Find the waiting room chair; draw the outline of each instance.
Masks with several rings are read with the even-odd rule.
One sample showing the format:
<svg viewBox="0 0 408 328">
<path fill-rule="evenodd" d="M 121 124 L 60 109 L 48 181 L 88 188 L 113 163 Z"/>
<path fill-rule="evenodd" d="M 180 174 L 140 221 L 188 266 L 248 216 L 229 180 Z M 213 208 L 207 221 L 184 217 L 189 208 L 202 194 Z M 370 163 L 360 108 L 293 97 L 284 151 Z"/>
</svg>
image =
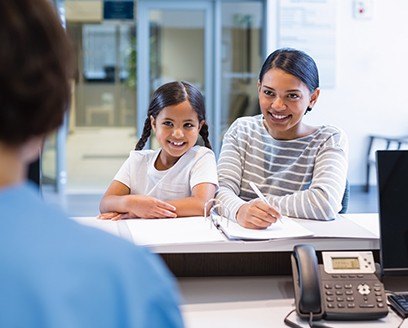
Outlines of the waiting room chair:
<svg viewBox="0 0 408 328">
<path fill-rule="evenodd" d="M 375 151 L 380 149 L 383 150 L 393 150 L 391 149 L 399 150 L 404 144 L 408 145 L 408 135 L 399 137 L 392 137 L 376 135 L 370 135 L 369 140 L 367 152 L 366 165 L 366 175 L 365 192 L 369 192 L 370 186 L 370 178 L 371 166 L 375 166 Z"/>
<path fill-rule="evenodd" d="M 348 180 L 346 180 L 346 184 L 345 189 L 343 196 L 342 201 L 341 203 L 342 207 L 339 213 L 339 214 L 343 214 L 347 212 L 350 195 L 350 188 Z"/>
</svg>

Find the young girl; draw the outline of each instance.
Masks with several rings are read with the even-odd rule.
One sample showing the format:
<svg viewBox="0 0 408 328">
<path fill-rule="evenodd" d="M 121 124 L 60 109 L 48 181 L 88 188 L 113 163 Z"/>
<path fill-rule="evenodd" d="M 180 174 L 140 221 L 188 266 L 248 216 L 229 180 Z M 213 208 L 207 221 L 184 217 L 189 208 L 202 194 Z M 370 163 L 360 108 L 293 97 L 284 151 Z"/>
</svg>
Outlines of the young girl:
<svg viewBox="0 0 408 328">
<path fill-rule="evenodd" d="M 127 218 L 172 218 L 186 216 L 202 216 L 205 203 L 214 196 L 218 183 L 215 157 L 208 139 L 208 126 L 205 120 L 205 109 L 203 96 L 199 90 L 191 84 L 186 82 L 172 82 L 163 85 L 155 91 L 147 115 L 142 135 L 136 146 L 135 151 L 131 151 L 130 156 L 122 166 L 104 195 L 100 204 L 101 218 L 116 220 Z M 157 150 L 142 150 L 151 133 L 152 128 L 161 147 Z M 195 146 L 199 133 L 202 138 L 206 147 Z"/>
</svg>

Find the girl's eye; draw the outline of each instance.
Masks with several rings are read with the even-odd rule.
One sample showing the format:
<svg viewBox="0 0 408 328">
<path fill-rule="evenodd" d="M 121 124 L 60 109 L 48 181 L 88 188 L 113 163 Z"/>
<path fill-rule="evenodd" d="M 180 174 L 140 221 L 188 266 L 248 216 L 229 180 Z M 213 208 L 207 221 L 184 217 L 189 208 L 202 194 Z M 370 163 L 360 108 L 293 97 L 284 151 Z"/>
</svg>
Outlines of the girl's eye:
<svg viewBox="0 0 408 328">
<path fill-rule="evenodd" d="M 173 126 L 173 123 L 169 121 L 164 121 L 162 124 L 166 126 L 170 126 L 169 127 Z"/>
<path fill-rule="evenodd" d="M 187 123 L 183 126 L 185 127 L 188 128 L 192 128 L 195 126 L 191 123 Z"/>
<path fill-rule="evenodd" d="M 270 91 L 272 90 L 264 89 L 264 94 L 268 96 L 274 96 L 274 92 Z"/>
<path fill-rule="evenodd" d="M 291 100 L 296 100 L 300 98 L 301 97 L 297 94 L 296 94 L 292 93 L 294 94 L 288 94 L 288 95 L 287 97 Z"/>
</svg>

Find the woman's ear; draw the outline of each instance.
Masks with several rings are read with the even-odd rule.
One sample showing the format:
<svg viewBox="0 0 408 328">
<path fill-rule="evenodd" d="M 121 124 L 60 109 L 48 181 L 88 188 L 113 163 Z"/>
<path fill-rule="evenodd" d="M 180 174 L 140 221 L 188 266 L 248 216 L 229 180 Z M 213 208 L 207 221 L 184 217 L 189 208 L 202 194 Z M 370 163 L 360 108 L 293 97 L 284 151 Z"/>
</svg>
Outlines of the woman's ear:
<svg viewBox="0 0 408 328">
<path fill-rule="evenodd" d="M 258 93 L 260 92 L 261 88 L 261 83 L 258 79 L 257 85 L 257 89 Z"/>
<path fill-rule="evenodd" d="M 312 93 L 309 104 L 308 108 L 312 109 L 315 104 L 316 103 L 318 98 L 320 94 L 320 88 L 316 88 L 314 92 Z"/>
<path fill-rule="evenodd" d="M 151 126 L 154 132 L 156 132 L 156 122 L 155 118 L 151 115 L 150 116 L 150 120 Z"/>
<path fill-rule="evenodd" d="M 201 120 L 199 124 L 198 130 L 200 131 L 202 127 L 206 122 L 205 120 Z"/>
</svg>

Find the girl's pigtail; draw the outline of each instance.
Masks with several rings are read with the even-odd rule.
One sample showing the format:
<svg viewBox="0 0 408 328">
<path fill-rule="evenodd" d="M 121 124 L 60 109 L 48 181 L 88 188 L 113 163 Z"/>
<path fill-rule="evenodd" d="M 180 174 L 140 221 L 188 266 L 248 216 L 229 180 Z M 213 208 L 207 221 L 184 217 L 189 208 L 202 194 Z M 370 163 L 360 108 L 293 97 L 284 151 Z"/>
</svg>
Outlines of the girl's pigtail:
<svg viewBox="0 0 408 328">
<path fill-rule="evenodd" d="M 144 147 L 146 143 L 146 142 L 150 136 L 151 132 L 151 122 L 149 116 L 145 121 L 142 135 L 135 147 L 135 150 L 142 150 Z"/>
<path fill-rule="evenodd" d="M 212 150 L 212 149 L 208 136 L 209 136 L 208 127 L 207 123 L 204 123 L 199 133 L 201 136 L 204 142 L 205 147 L 206 147 Z"/>
</svg>

